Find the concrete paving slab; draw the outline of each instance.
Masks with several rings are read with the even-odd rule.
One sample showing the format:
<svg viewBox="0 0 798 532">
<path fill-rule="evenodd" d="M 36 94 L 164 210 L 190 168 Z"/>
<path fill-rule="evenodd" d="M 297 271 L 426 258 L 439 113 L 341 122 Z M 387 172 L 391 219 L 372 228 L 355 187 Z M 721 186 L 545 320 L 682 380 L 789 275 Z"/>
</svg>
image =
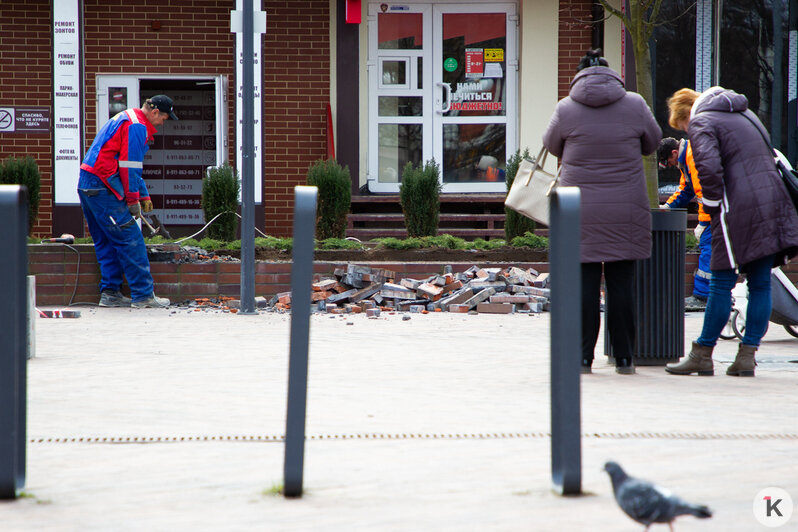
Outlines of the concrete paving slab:
<svg viewBox="0 0 798 532">
<path fill-rule="evenodd" d="M 180 310 L 85 309 L 79 319 L 38 319 L 36 356 L 29 365 L 27 497 L 0 503 L 0 530 L 581 530 L 618 531 L 642 529 L 616 508 L 603 462 L 614 458 L 632 474 L 653 480 L 692 501 L 707 504 L 716 512 L 712 520 L 678 519 L 677 530 L 764 530 L 753 517 L 752 504 L 757 491 L 769 486 L 782 487 L 798 502 L 798 417 L 792 412 L 798 386 L 798 341 L 773 325 L 760 350 L 756 379 L 738 379 L 723 374 L 736 352 L 736 341 L 721 341 L 716 351 L 716 377 L 675 377 L 658 367 L 640 367 L 636 376 L 617 376 L 598 351 L 594 374 L 582 378 L 583 496 L 562 498 L 552 493 L 550 476 L 549 315 L 469 315 L 434 313 L 402 321 L 402 313 L 383 313 L 380 318 L 312 316 L 304 497 L 290 501 L 269 492 L 282 481 L 287 376 L 289 315 L 267 313 L 254 316 Z M 700 332 L 702 313 L 685 316 L 686 344 Z"/>
</svg>

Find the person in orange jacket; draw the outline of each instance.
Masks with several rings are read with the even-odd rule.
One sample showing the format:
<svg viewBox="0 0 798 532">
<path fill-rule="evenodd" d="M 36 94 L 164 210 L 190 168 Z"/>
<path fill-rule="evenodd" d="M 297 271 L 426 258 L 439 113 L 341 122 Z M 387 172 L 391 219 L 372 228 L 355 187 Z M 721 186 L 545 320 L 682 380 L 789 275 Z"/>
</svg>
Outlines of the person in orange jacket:
<svg viewBox="0 0 798 532">
<path fill-rule="evenodd" d="M 693 294 L 685 299 L 685 310 L 690 311 L 700 311 L 705 309 L 709 293 L 711 246 L 710 216 L 705 212 L 702 203 L 703 197 L 689 141 L 682 139 L 681 143 L 672 137 L 663 138 L 657 151 L 658 161 L 661 168 L 672 166 L 678 167 L 681 173 L 679 188 L 661 207 L 665 209 L 670 208 L 686 208 L 691 199 L 696 198 L 698 203 L 698 223 L 694 231 L 699 243 L 699 257 L 698 268 L 695 272 L 694 277 Z"/>
</svg>

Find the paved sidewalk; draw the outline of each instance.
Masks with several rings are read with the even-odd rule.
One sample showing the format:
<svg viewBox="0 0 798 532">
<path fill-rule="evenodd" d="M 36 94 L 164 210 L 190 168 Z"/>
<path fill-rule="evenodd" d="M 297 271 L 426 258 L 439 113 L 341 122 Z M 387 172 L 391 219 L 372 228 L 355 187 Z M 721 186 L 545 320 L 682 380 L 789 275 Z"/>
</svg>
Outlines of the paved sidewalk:
<svg viewBox="0 0 798 532">
<path fill-rule="evenodd" d="M 709 505 L 716 515 L 710 520 L 681 517 L 676 530 L 762 531 L 751 510 L 755 494 L 769 485 L 786 489 L 798 505 L 798 417 L 794 412 L 798 376 L 798 341 L 773 323 L 761 347 L 756 379 L 725 377 L 738 343 L 722 340 L 717 349 L 715 378 L 670 376 L 660 367 L 641 367 L 636 376 L 620 376 L 598 355 L 594 374 L 582 378 L 583 496 L 562 498 L 552 493 L 550 472 L 549 315 L 416 315 L 404 322 L 400 313 L 380 317 L 315 315 L 312 319 L 304 498 L 292 501 L 269 493 L 282 479 L 286 400 L 289 316 L 271 313 L 249 316 L 212 312 L 83 308 L 80 319 L 37 319 L 37 356 L 29 364 L 26 498 L 0 504 L 0 531 L 278 530 L 433 530 L 638 531 L 643 528 L 624 515 L 613 501 L 609 479 L 600 467 L 614 458 L 632 474 L 657 481 L 687 499 Z M 685 316 L 686 344 L 699 334 L 703 314 Z M 793 516 L 790 529 L 798 530 L 798 515 Z"/>
</svg>

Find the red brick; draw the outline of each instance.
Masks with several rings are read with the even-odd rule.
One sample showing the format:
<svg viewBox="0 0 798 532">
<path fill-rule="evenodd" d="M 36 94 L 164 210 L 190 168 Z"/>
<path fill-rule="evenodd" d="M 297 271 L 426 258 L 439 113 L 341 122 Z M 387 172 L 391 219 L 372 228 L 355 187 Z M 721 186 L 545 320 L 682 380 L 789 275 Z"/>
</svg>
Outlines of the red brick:
<svg viewBox="0 0 798 532">
<path fill-rule="evenodd" d="M 512 303 L 516 304 L 527 303 L 531 300 L 528 295 L 515 295 L 501 294 L 497 294 L 490 297 L 490 303 Z"/>
<path fill-rule="evenodd" d="M 513 312 L 513 305 L 504 303 L 487 303 L 483 302 L 476 305 L 476 311 L 480 313 L 503 314 L 508 314 Z"/>
</svg>

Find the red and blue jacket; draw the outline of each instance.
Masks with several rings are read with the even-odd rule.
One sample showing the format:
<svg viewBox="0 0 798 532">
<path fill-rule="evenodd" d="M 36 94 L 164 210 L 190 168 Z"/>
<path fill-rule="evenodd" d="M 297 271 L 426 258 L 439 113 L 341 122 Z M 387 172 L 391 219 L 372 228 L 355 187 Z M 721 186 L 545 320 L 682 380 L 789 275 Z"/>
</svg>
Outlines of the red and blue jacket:
<svg viewBox="0 0 798 532">
<path fill-rule="evenodd" d="M 81 169 L 98 176 L 119 200 L 124 200 L 128 204 L 134 204 L 141 200 L 150 200 L 149 193 L 142 177 L 144 156 L 149 148 L 147 143 L 152 140 L 157 130 L 147 119 L 143 111 L 139 109 L 128 109 L 112 117 L 100 130 L 94 140 L 81 165 Z"/>
</svg>

